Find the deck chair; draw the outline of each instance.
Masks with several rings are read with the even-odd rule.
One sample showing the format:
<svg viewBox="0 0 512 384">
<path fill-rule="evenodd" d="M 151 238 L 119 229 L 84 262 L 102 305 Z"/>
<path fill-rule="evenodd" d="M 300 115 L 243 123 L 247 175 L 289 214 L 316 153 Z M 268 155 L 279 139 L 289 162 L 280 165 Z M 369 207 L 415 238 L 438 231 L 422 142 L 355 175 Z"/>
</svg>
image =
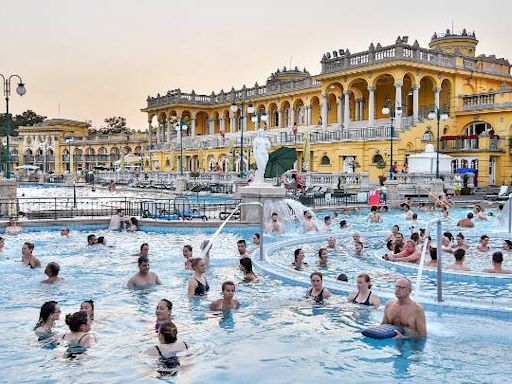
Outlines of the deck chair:
<svg viewBox="0 0 512 384">
<path fill-rule="evenodd" d="M 190 202 L 189 202 L 188 198 L 184 197 L 176 197 L 174 200 L 174 208 L 177 215 L 184 220 L 191 220 L 195 218 L 199 218 L 203 220 L 203 221 L 207 221 L 207 216 L 201 213 L 196 209 L 191 208 Z"/>
<path fill-rule="evenodd" d="M 505 185 L 502 185 L 497 195 L 486 195 L 485 198 L 487 200 L 494 200 L 492 201 L 501 200 L 508 200 L 509 196 L 509 186 Z"/>
</svg>

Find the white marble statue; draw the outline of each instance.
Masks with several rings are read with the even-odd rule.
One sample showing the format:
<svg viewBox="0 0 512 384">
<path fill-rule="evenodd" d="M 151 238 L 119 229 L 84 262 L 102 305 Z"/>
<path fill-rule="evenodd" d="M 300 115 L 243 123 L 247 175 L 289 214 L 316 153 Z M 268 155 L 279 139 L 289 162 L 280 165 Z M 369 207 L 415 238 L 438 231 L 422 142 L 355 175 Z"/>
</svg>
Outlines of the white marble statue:
<svg viewBox="0 0 512 384">
<path fill-rule="evenodd" d="M 256 160 L 257 169 L 255 175 L 254 184 L 258 184 L 263 183 L 265 170 L 268 162 L 269 156 L 268 150 L 271 146 L 270 142 L 266 136 L 264 129 L 258 129 L 256 137 L 253 142 L 253 153 Z"/>
</svg>

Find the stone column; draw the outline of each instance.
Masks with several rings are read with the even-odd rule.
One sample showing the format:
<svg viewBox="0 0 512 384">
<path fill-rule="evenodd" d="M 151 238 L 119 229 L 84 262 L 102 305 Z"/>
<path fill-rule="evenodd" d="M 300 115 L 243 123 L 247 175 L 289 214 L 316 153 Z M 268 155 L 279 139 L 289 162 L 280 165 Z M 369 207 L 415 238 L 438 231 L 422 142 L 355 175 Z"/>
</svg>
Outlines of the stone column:
<svg viewBox="0 0 512 384">
<path fill-rule="evenodd" d="M 413 120 L 415 123 L 419 121 L 419 90 L 420 86 L 418 84 L 414 84 L 412 87 L 413 91 Z"/>
<path fill-rule="evenodd" d="M 295 119 L 295 112 L 293 107 L 290 107 L 289 110 L 288 117 L 289 119 L 288 126 L 291 127 L 294 125 Z"/>
<path fill-rule="evenodd" d="M 223 132 L 225 132 L 225 119 L 224 117 L 219 119 L 220 121 L 220 130 Z"/>
<path fill-rule="evenodd" d="M 160 145 L 161 143 L 161 133 L 162 125 L 159 121 L 159 124 L 157 128 L 156 137 L 157 145 Z"/>
<path fill-rule="evenodd" d="M 149 120 L 148 123 L 148 145 L 151 149 L 152 143 L 152 129 L 151 120 Z"/>
<path fill-rule="evenodd" d="M 193 118 L 190 120 L 191 126 L 191 136 L 194 137 L 196 136 L 196 120 L 197 119 Z"/>
<path fill-rule="evenodd" d="M 401 127 L 401 122 L 402 94 L 402 85 L 403 85 L 402 81 L 395 81 L 394 86 L 395 84 L 395 125 L 394 123 L 395 128 L 400 129 Z"/>
<path fill-rule="evenodd" d="M 433 88 L 434 94 L 435 107 L 438 109 L 440 108 L 440 92 L 441 88 L 437 87 Z"/>
<path fill-rule="evenodd" d="M 242 120 L 242 124 L 243 126 L 244 132 L 247 132 L 247 113 L 245 113 Z"/>
<path fill-rule="evenodd" d="M 341 96 L 340 96 L 338 97 L 337 98 L 337 123 L 341 125 L 343 121 L 343 104 Z"/>
<path fill-rule="evenodd" d="M 344 128 L 349 128 L 350 122 L 350 92 L 348 91 L 344 91 Z"/>
<path fill-rule="evenodd" d="M 236 131 L 236 113 L 230 111 L 230 132 L 233 133 Z"/>
<path fill-rule="evenodd" d="M 306 125 L 308 126 L 312 125 L 312 106 L 310 105 L 309 104 L 306 108 Z"/>
<path fill-rule="evenodd" d="M 356 99 L 355 102 L 355 115 L 354 120 L 357 121 L 360 119 L 360 99 Z"/>
<path fill-rule="evenodd" d="M 328 110 L 327 99 L 327 95 L 326 93 L 322 93 L 321 95 L 322 101 L 321 110 L 322 124 L 322 128 L 327 128 L 328 118 Z"/>
<path fill-rule="evenodd" d="M 170 118 L 167 123 L 167 144 L 169 145 L 171 144 L 172 132 L 172 131 L 174 128 L 172 124 Z"/>
<path fill-rule="evenodd" d="M 368 87 L 369 95 L 369 101 L 368 122 L 368 127 L 372 127 L 374 123 L 375 109 L 375 93 L 376 87 L 374 86 L 370 86 Z"/>
<path fill-rule="evenodd" d="M 282 110 L 278 110 L 278 123 L 277 128 L 282 128 L 283 126 L 283 112 Z"/>
</svg>

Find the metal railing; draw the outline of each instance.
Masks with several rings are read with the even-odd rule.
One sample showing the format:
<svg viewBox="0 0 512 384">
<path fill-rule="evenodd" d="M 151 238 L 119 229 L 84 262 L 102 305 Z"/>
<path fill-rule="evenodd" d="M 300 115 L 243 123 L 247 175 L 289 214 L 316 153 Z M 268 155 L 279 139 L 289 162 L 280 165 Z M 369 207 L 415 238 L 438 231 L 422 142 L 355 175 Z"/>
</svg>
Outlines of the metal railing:
<svg viewBox="0 0 512 384">
<path fill-rule="evenodd" d="M 122 209 L 125 216 L 134 216 L 168 220 L 177 219 L 192 219 L 196 218 L 217 219 L 222 218 L 225 212 L 231 212 L 239 201 L 235 200 L 224 203 L 201 203 L 187 202 L 187 210 L 198 212 L 189 216 L 176 213 L 174 199 L 150 199 L 99 197 L 54 197 L 52 198 L 30 198 L 0 199 L 0 217 L 14 216 L 19 217 L 25 217 L 31 220 L 56 220 L 66 218 L 87 218 L 108 217 L 116 214 L 118 209 Z M 234 217 L 239 220 L 239 215 Z"/>
</svg>

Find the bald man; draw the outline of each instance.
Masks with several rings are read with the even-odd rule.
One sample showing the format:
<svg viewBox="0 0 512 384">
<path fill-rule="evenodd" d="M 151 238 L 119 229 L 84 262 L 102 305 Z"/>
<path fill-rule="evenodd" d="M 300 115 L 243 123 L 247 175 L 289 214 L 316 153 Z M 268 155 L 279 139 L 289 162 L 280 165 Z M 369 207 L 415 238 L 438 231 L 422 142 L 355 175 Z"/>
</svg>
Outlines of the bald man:
<svg viewBox="0 0 512 384">
<path fill-rule="evenodd" d="M 419 338 L 426 337 L 427 333 L 425 313 L 422 307 L 411 299 L 410 295 L 412 291 L 412 285 L 410 279 L 402 278 L 396 281 L 395 288 L 395 295 L 397 299 L 388 301 L 385 306 L 382 324 L 389 324 L 399 326 L 405 330 L 405 335 L 397 331 L 396 338 Z"/>
</svg>

